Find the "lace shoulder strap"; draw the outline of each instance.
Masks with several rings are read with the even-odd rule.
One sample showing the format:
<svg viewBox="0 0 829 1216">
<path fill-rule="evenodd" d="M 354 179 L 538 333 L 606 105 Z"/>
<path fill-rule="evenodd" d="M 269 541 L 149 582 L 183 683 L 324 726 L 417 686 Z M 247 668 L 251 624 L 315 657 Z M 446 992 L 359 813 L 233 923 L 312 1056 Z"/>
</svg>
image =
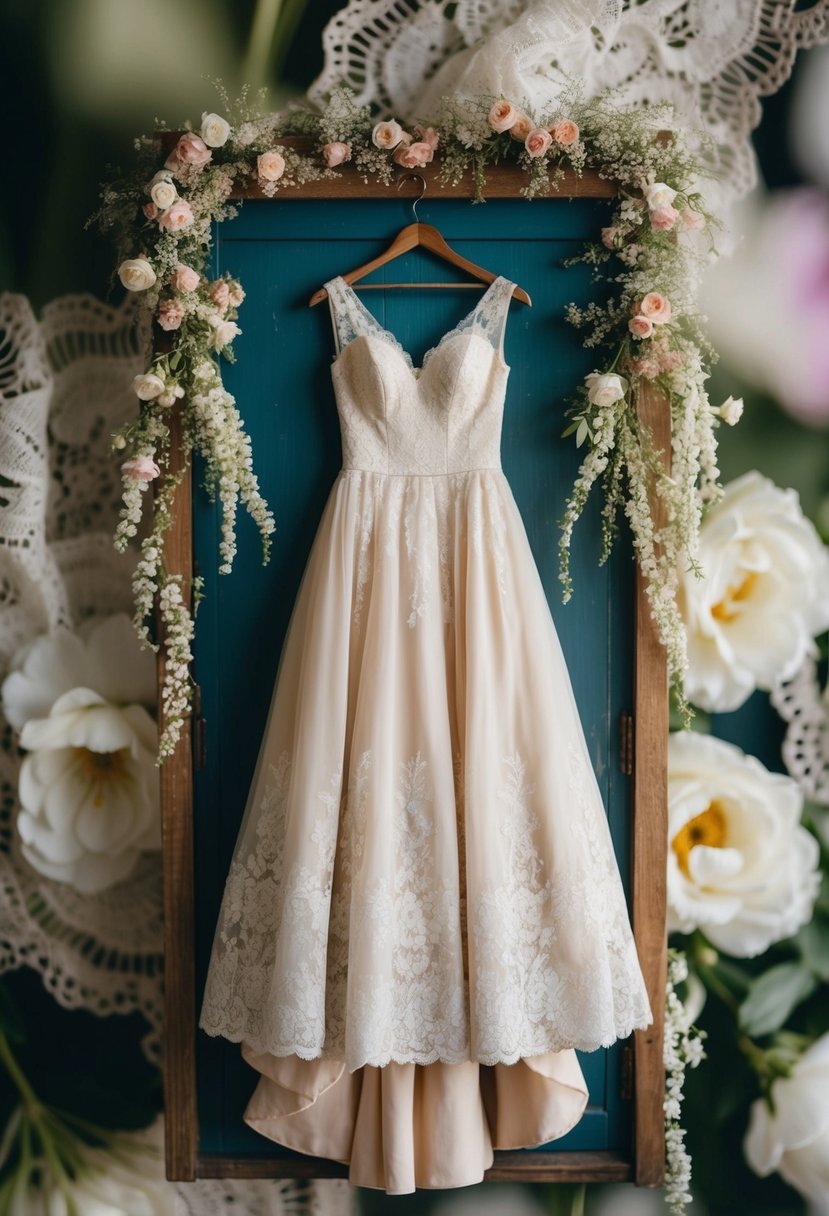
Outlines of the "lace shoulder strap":
<svg viewBox="0 0 829 1216">
<path fill-rule="evenodd" d="M 356 337 L 364 335 L 386 336 L 386 332 L 369 310 L 357 296 L 353 290 L 340 276 L 328 281 L 325 285 L 327 291 L 337 354 Z"/>
<path fill-rule="evenodd" d="M 503 357 L 504 335 L 510 304 L 515 286 L 513 282 L 499 275 L 493 282 L 480 299 L 478 305 L 469 316 L 463 326 L 473 328 L 490 342 L 494 349 Z"/>
</svg>

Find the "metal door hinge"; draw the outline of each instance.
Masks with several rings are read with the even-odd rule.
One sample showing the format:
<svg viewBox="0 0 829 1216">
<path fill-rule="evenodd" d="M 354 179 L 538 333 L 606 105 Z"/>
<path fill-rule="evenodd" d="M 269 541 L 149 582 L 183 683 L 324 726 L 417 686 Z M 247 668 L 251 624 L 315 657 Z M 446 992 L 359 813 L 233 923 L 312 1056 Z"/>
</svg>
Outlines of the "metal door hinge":
<svg viewBox="0 0 829 1216">
<path fill-rule="evenodd" d="M 625 1101 L 633 1099 L 634 1066 L 634 1043 L 628 1042 L 622 1048 L 620 1066 L 620 1098 Z"/>
<path fill-rule="evenodd" d="M 195 771 L 202 771 L 207 765 L 206 749 L 206 720 L 201 711 L 201 689 L 197 683 L 194 688 L 193 699 L 192 724 L 192 736 L 193 760 Z"/>
<path fill-rule="evenodd" d="M 621 771 L 624 775 L 631 776 L 634 770 L 634 720 L 632 714 L 628 712 L 622 712 L 619 719 L 620 745 L 619 763 Z"/>
</svg>

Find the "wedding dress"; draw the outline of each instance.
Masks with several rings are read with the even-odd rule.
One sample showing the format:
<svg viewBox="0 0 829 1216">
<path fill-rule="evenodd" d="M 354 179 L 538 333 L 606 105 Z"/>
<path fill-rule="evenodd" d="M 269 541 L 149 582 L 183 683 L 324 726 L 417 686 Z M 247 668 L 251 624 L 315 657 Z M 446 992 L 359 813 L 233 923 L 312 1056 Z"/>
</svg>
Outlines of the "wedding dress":
<svg viewBox="0 0 829 1216">
<path fill-rule="evenodd" d="M 536 1145 L 560 1137 L 582 1117 L 588 1093 L 573 1049 L 594 1050 L 647 1025 L 651 1017 L 604 812 L 555 629 L 519 513 L 500 466 L 500 435 L 507 376 L 502 337 L 514 284 L 498 277 L 469 315 L 428 354 L 419 369 L 340 277 L 327 283 L 337 346 L 332 372 L 342 432 L 343 467 L 328 500 L 293 612 L 260 754 L 224 894 L 199 1022 L 206 1032 L 243 1043 L 244 1058 L 262 1075 L 244 1117 L 262 1135 L 302 1152 L 349 1162 L 351 1182 L 398 1192 L 477 1183 L 498 1149 Z"/>
</svg>

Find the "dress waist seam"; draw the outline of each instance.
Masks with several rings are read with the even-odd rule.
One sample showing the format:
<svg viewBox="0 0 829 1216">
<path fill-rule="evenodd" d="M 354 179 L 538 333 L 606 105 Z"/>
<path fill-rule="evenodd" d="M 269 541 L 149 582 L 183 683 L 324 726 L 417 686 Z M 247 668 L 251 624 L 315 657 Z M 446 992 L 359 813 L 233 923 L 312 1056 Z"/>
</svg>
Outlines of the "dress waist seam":
<svg viewBox="0 0 829 1216">
<path fill-rule="evenodd" d="M 426 473 L 411 473 L 407 472 L 393 473 L 380 470 L 348 466 L 343 466 L 340 474 L 349 474 L 353 473 L 368 474 L 380 478 L 409 478 L 430 479 L 466 476 L 476 473 L 503 473 L 502 466 L 483 466 L 446 472 Z"/>
</svg>

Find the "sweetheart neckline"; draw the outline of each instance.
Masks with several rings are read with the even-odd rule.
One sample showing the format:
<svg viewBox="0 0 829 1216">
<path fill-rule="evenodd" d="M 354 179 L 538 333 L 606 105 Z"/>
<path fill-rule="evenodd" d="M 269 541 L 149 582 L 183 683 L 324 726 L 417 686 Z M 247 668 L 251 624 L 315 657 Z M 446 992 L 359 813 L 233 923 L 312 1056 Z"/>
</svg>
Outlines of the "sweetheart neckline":
<svg viewBox="0 0 829 1216">
<path fill-rule="evenodd" d="M 430 362 L 432 357 L 449 339 L 458 337 L 479 339 L 491 350 L 501 369 L 507 372 L 511 372 L 511 365 L 507 364 L 502 355 L 480 333 L 450 330 L 441 338 L 439 342 L 426 353 L 422 366 L 415 367 L 409 355 L 399 342 L 394 339 L 394 335 L 380 327 L 380 332 L 372 334 L 359 334 L 341 347 L 332 359 L 331 368 L 337 367 L 346 351 L 360 340 L 379 342 L 402 357 L 404 365 L 412 374 L 414 381 L 418 382 L 423 372 Z"/>
<path fill-rule="evenodd" d="M 457 336 L 467 336 L 462 328 L 475 314 L 498 283 L 510 281 L 498 274 L 488 285 L 474 306 L 450 329 L 444 333 L 435 345 L 427 350 L 420 366 L 415 366 L 413 357 L 391 330 L 381 324 L 360 298 L 352 286 L 341 276 L 335 276 L 334 281 L 341 285 L 377 327 L 378 334 L 361 334 L 342 346 L 333 359 L 332 366 L 337 364 L 344 351 L 360 337 L 377 337 L 402 355 L 406 364 L 412 372 L 415 380 L 419 379 L 432 357 L 445 343 L 448 339 Z M 493 347 L 494 352 L 505 370 L 512 370 L 504 359 L 501 351 Z"/>
</svg>

